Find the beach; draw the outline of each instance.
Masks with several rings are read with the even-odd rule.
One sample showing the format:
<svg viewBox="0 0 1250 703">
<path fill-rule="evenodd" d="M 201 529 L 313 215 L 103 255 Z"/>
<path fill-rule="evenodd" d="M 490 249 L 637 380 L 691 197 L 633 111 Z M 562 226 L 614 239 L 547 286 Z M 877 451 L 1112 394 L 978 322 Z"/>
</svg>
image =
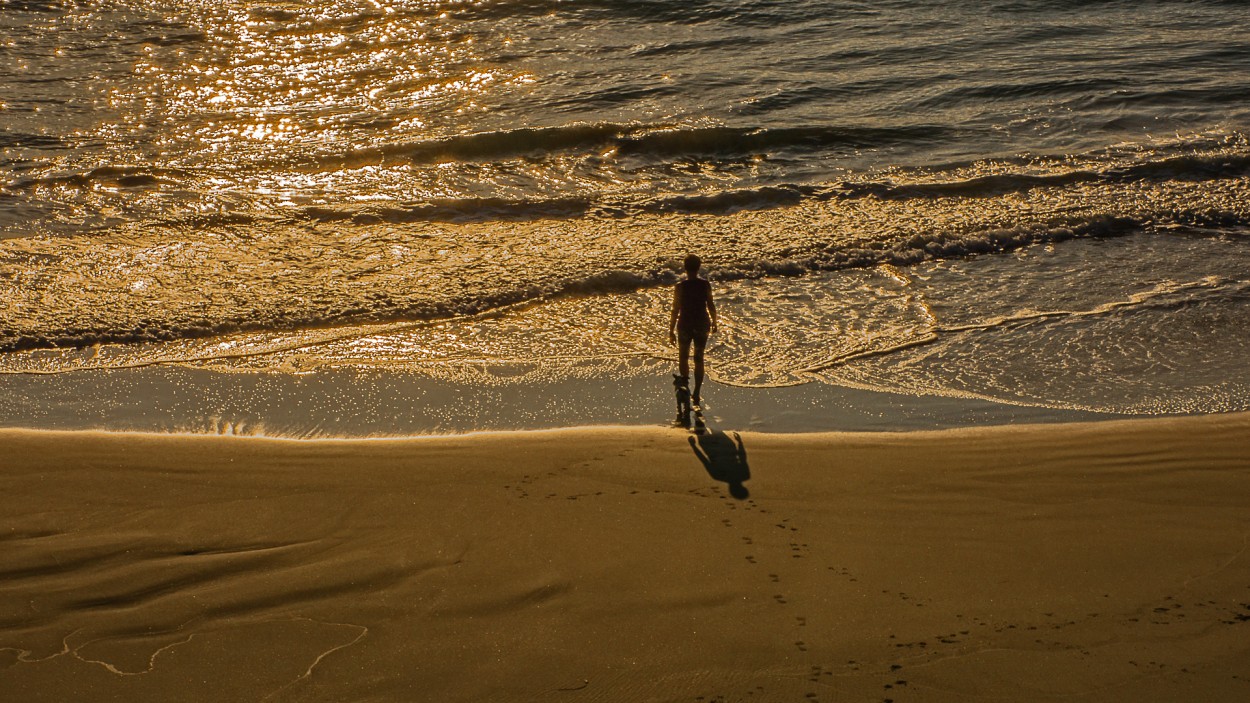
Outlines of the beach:
<svg viewBox="0 0 1250 703">
<path fill-rule="evenodd" d="M 1250 100 L 1250 14 L 1226 0 L 1091 3 L 1009 0 L 976 3 L 708 0 L 330 0 L 260 3 L 237 0 L 17 0 L 0 10 L 0 703 L 593 701 L 1168 702 L 1250 700 Z M 670 330 L 696 347 L 690 384 Z M 695 423 L 681 409 L 686 389 L 703 394 Z"/>
<path fill-rule="evenodd" d="M 0 687 L 5 701 L 372 701 L 801 701 L 1178 701 L 1242 701 L 1250 694 L 1250 414 L 887 433 L 740 434 L 716 429 L 704 436 L 660 427 L 608 427 L 383 440 L 306 440 L 94 432 L 0 431 L 3 560 L 0 587 Z"/>
</svg>

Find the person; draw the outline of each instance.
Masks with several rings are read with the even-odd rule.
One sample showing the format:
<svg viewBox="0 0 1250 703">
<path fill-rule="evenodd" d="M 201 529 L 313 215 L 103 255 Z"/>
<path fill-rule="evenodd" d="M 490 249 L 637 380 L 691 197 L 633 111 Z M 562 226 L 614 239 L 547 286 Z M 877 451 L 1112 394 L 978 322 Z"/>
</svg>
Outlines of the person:
<svg viewBox="0 0 1250 703">
<path fill-rule="evenodd" d="M 717 326 L 717 314 L 709 281 L 698 276 L 702 262 L 698 256 L 690 253 L 682 263 L 687 277 L 675 285 L 669 328 L 669 341 L 679 346 L 679 382 L 688 385 L 690 371 L 689 360 L 692 344 L 695 369 L 695 383 L 692 395 L 693 405 L 699 405 L 701 388 L 704 377 L 704 351 L 710 334 L 715 333 Z"/>
</svg>

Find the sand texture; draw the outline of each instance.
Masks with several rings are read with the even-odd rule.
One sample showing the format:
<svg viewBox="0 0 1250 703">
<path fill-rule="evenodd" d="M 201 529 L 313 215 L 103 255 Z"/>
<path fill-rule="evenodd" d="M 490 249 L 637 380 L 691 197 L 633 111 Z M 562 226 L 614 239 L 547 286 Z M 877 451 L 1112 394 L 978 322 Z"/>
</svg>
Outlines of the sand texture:
<svg viewBox="0 0 1250 703">
<path fill-rule="evenodd" d="M 1250 694 L 1250 415 L 892 434 L 775 435 L 716 433 L 697 441 L 677 430 L 604 428 L 411 440 L 321 441 L 86 433 L 0 432 L 0 701 L 1246 701 Z"/>
</svg>

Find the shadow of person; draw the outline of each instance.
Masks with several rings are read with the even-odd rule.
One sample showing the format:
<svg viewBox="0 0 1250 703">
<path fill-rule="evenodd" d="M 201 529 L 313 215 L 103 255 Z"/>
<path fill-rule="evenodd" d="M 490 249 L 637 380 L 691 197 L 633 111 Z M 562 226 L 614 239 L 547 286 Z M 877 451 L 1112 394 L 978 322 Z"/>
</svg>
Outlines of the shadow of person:
<svg viewBox="0 0 1250 703">
<path fill-rule="evenodd" d="M 749 495 L 749 490 L 742 484 L 750 478 L 750 474 L 746 451 L 739 434 L 734 432 L 732 438 L 723 431 L 716 430 L 694 437 L 689 437 L 688 440 L 696 456 L 702 463 L 710 476 L 715 480 L 728 484 L 730 495 L 739 500 L 746 499 Z"/>
</svg>

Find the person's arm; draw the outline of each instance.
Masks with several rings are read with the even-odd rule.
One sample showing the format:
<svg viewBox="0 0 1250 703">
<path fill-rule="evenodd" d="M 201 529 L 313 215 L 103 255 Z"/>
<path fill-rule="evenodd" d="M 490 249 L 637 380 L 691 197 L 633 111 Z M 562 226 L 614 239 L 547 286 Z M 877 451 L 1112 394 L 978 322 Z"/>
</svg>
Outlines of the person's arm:
<svg viewBox="0 0 1250 703">
<path fill-rule="evenodd" d="M 709 332 L 714 333 L 717 331 L 718 323 L 717 313 L 712 294 L 711 286 L 709 282 L 708 288 L 707 302 L 706 303 L 710 318 L 711 324 Z"/>
<path fill-rule="evenodd" d="M 669 340 L 671 344 L 676 344 L 676 328 L 680 306 L 680 294 L 678 286 L 674 286 L 674 291 L 669 326 Z"/>
</svg>

